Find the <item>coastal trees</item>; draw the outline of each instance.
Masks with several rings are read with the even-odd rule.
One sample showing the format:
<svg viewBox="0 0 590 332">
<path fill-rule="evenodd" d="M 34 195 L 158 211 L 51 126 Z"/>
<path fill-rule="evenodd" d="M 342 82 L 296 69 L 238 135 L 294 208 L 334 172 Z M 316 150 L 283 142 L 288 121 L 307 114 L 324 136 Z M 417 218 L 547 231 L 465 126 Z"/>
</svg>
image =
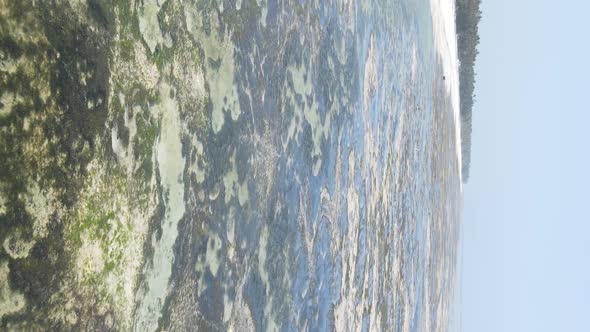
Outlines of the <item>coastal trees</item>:
<svg viewBox="0 0 590 332">
<path fill-rule="evenodd" d="M 462 149 L 462 169 L 463 181 L 467 182 L 469 178 L 469 170 L 471 155 L 472 110 L 475 98 L 474 94 L 475 74 L 474 67 L 476 58 L 478 54 L 477 47 L 479 43 L 478 26 L 481 16 L 480 4 L 482 0 L 456 0 L 456 26 L 458 41 L 458 50 L 460 65 L 459 73 L 460 77 L 460 101 L 461 119 L 462 125 L 461 129 Z"/>
</svg>

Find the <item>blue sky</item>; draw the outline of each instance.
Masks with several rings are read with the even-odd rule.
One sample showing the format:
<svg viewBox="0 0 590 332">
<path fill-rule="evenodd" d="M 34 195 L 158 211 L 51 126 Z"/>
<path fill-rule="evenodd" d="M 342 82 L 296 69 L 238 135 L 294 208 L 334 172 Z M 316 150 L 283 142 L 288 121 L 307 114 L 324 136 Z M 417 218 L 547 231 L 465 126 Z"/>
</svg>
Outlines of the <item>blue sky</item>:
<svg viewBox="0 0 590 332">
<path fill-rule="evenodd" d="M 590 1 L 508 0 L 483 0 L 479 53 L 477 64 L 476 103 L 474 109 L 471 174 L 470 182 L 464 186 L 463 205 L 462 261 L 458 287 L 460 294 L 456 308 L 460 322 L 458 331 L 590 331 L 590 34 Z"/>
</svg>

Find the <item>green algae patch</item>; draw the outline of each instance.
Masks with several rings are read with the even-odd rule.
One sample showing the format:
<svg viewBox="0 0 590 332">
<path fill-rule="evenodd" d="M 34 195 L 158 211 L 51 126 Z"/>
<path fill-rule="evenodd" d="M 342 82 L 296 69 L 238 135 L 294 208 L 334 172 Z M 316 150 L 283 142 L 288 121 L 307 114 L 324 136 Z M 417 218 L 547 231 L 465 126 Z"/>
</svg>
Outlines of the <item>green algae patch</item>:
<svg viewBox="0 0 590 332">
<path fill-rule="evenodd" d="M 129 328 L 132 324 L 132 318 L 137 277 L 143 262 L 143 246 L 148 230 L 149 219 L 155 212 L 147 203 L 155 199 L 150 191 L 139 192 L 141 178 L 137 179 L 127 177 L 124 169 L 120 165 L 107 166 L 94 162 L 89 167 L 89 179 L 87 187 L 81 193 L 80 202 L 76 207 L 64 237 L 68 240 L 68 249 L 73 258 L 73 281 L 80 294 L 102 293 L 101 302 L 103 307 L 113 309 L 113 318 L 121 328 Z"/>
<path fill-rule="evenodd" d="M 83 216 L 74 223 L 69 231 L 68 238 L 72 245 L 72 249 L 77 247 L 78 249 L 82 244 L 82 234 L 88 232 L 93 240 L 99 240 L 107 235 L 112 228 L 110 221 L 114 219 L 115 215 L 114 211 L 106 212 L 98 209 L 94 204 L 87 202 L 85 208 L 85 212 Z"/>
<path fill-rule="evenodd" d="M 10 292 L 23 295 L 23 301 L 17 301 L 19 310 L 2 310 L 3 322 L 15 327 L 32 328 L 39 325 L 55 329 L 130 329 L 135 297 L 137 275 L 143 262 L 143 248 L 155 199 L 151 194 L 155 191 L 151 176 L 133 178 L 136 162 L 132 152 L 125 151 L 125 158 L 113 158 L 110 122 L 126 110 L 125 95 L 131 103 L 135 98 L 147 103 L 153 100 L 151 91 L 159 78 L 159 74 L 144 52 L 142 44 L 124 39 L 125 46 L 119 47 L 133 63 L 125 67 L 119 62 L 119 75 L 127 74 L 127 80 L 109 75 L 115 64 L 110 57 L 110 42 L 118 40 L 118 22 L 123 22 L 128 32 L 133 32 L 133 15 L 119 18 L 116 13 L 130 8 L 118 3 L 112 10 L 101 2 L 66 2 L 0 1 L 0 128 L 0 186 L 1 208 L 0 241 L 3 258 L 7 258 L 10 270 L 2 270 L 12 282 Z M 147 125 L 134 129 L 135 117 L 128 116 L 114 137 L 128 140 L 137 134 L 140 161 L 152 160 L 151 146 L 157 139 L 158 123 L 148 116 Z M 123 99 L 117 94 L 117 102 L 111 105 L 112 83 L 124 88 Z M 126 149 L 130 143 L 120 145 Z"/>
<path fill-rule="evenodd" d="M 155 329 L 157 322 L 153 317 L 134 319 L 139 301 L 144 300 L 150 314 L 165 301 L 167 283 L 171 276 L 178 222 L 184 214 L 184 172 L 188 164 L 199 183 L 205 182 L 207 165 L 203 144 L 212 120 L 204 108 L 211 98 L 206 81 L 208 68 L 201 43 L 186 32 L 183 17 L 176 4 L 153 0 L 133 4 L 123 0 L 51 2 L 0 0 L 0 248 L 2 259 L 0 276 L 7 281 L 0 293 L 0 327 L 31 329 L 40 326 L 61 330 L 132 330 L 135 324 Z M 233 72 L 233 53 L 219 52 L 210 55 L 217 63 L 213 69 L 226 75 Z M 217 102 L 229 95 L 231 104 L 238 105 L 235 86 L 212 98 Z M 233 120 L 239 117 L 239 108 L 225 106 Z M 145 271 L 149 290 L 145 295 L 140 285 Z M 231 43 L 228 38 L 216 49 L 225 49 Z M 172 42 L 170 35 L 183 36 Z M 241 190 L 240 201 L 248 194 Z M 189 162 L 187 150 L 194 155 Z"/>
</svg>

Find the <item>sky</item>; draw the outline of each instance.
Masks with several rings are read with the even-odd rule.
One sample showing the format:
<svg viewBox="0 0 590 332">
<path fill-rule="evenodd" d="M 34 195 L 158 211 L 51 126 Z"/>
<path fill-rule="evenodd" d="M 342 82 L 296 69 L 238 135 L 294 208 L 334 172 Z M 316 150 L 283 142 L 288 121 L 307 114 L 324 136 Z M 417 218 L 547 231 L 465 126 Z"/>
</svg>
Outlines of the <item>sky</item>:
<svg viewBox="0 0 590 332">
<path fill-rule="evenodd" d="M 582 0 L 551 1 L 547 0 L 483 0 L 479 52 L 476 67 L 476 101 L 473 112 L 471 179 L 463 188 L 463 214 L 457 303 L 458 331 L 575 331 L 590 331 L 590 102 L 590 1 Z"/>
</svg>

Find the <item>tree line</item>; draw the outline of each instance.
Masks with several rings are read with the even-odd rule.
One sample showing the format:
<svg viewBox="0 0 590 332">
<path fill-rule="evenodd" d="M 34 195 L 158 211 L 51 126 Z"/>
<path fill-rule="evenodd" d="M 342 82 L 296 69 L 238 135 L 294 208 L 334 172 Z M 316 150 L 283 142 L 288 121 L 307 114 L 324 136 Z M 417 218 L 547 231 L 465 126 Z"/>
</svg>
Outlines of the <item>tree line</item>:
<svg viewBox="0 0 590 332">
<path fill-rule="evenodd" d="M 458 53 L 460 64 L 459 72 L 460 82 L 460 104 L 462 152 L 462 169 L 463 181 L 467 182 L 469 178 L 469 171 L 471 156 L 472 113 L 473 104 L 475 99 L 474 91 L 475 79 L 476 74 L 474 70 L 475 61 L 478 54 L 477 45 L 479 44 L 478 25 L 481 19 L 480 0 L 456 0 L 456 26 L 458 41 Z"/>
</svg>

